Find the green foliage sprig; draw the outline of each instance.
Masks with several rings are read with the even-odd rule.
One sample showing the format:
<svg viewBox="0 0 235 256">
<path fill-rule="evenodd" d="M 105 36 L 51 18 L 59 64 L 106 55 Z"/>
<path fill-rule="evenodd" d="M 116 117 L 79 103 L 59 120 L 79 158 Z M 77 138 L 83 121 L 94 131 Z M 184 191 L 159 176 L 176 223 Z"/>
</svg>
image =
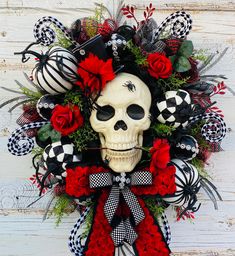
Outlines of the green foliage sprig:
<svg viewBox="0 0 235 256">
<path fill-rule="evenodd" d="M 205 178 L 210 178 L 210 176 L 205 169 L 203 160 L 199 159 L 196 157 L 192 159 L 191 162 L 193 166 L 195 166 L 201 176 Z"/>
<path fill-rule="evenodd" d="M 158 82 L 159 87 L 162 89 L 163 93 L 170 90 L 178 90 L 184 87 L 187 83 L 188 78 L 180 78 L 175 75 L 177 74 L 172 74 L 169 78 L 165 79 L 158 79 L 157 84 Z"/>
<path fill-rule="evenodd" d="M 164 212 L 165 208 L 161 205 L 158 204 L 155 199 L 151 198 L 148 198 L 144 200 L 146 204 L 146 205 L 153 214 L 155 219 L 156 219 Z"/>
<path fill-rule="evenodd" d="M 191 135 L 196 138 L 199 145 L 199 148 L 204 149 L 208 149 L 206 150 L 210 149 L 210 146 L 206 140 L 202 137 L 201 132 L 202 127 L 205 123 L 205 121 L 202 121 L 198 123 L 194 126 L 192 128 L 190 131 L 190 135 Z"/>
<path fill-rule="evenodd" d="M 36 91 L 34 91 L 24 86 L 21 86 L 20 89 L 24 95 L 26 95 L 30 100 L 31 98 L 32 102 L 37 102 L 42 96 L 42 94 L 40 92 Z"/>
<path fill-rule="evenodd" d="M 34 147 L 31 152 L 32 155 L 38 155 L 37 159 L 40 159 L 40 155 L 42 155 L 44 151 L 44 149 L 40 147 Z"/>
<path fill-rule="evenodd" d="M 142 52 L 142 50 L 131 41 L 128 41 L 127 46 L 127 47 L 132 53 L 135 57 L 135 61 L 137 65 L 147 66 L 148 65 L 147 58 Z"/>
<path fill-rule="evenodd" d="M 62 31 L 58 28 L 54 26 L 53 27 L 54 31 L 55 31 L 58 42 L 57 42 L 51 45 L 53 46 L 51 47 L 56 46 L 60 46 L 64 48 L 68 49 L 72 44 L 71 40 L 66 37 Z"/>
<path fill-rule="evenodd" d="M 80 128 L 76 131 L 70 135 L 68 136 L 72 139 L 76 149 L 81 152 L 82 151 L 86 149 L 88 143 L 97 139 L 98 139 L 98 135 L 97 134 L 91 127 L 89 123 L 90 122 L 86 122 L 83 127 Z"/>
<path fill-rule="evenodd" d="M 83 101 L 82 94 L 81 90 L 77 89 L 75 90 L 71 90 L 67 92 L 66 93 L 64 97 L 64 104 L 67 104 L 72 103 L 73 105 L 77 105 L 81 111 L 83 110 L 84 106 Z"/>
<path fill-rule="evenodd" d="M 86 218 L 85 223 L 84 231 L 81 236 L 82 239 L 87 237 L 89 233 L 92 226 L 93 219 L 94 213 L 94 208 L 92 206 L 92 205 L 90 206 L 91 208 Z"/>
<path fill-rule="evenodd" d="M 75 210 L 75 206 L 73 203 L 73 199 L 72 199 L 66 195 L 61 195 L 57 197 L 57 200 L 53 208 L 51 214 L 50 212 L 50 216 L 52 216 L 56 217 L 56 226 L 58 226 L 61 222 L 62 218 L 66 215 L 68 215 L 71 213 Z"/>
<path fill-rule="evenodd" d="M 152 128 L 154 132 L 157 135 L 155 136 L 163 137 L 167 137 L 172 135 L 172 134 L 176 129 L 175 127 L 166 125 L 164 124 L 158 123 L 154 125 L 153 124 Z"/>
<path fill-rule="evenodd" d="M 209 58 L 208 54 L 208 50 L 206 49 L 194 49 L 192 57 L 194 60 L 198 60 L 203 62 L 207 62 L 208 58 Z"/>
</svg>

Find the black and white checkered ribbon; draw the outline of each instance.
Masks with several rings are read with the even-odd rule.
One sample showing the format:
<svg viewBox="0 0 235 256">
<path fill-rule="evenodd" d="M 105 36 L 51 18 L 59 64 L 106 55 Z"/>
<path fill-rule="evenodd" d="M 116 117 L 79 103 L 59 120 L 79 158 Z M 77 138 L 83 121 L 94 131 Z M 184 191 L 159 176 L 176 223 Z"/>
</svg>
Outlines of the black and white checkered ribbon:
<svg viewBox="0 0 235 256">
<path fill-rule="evenodd" d="M 169 245 L 171 241 L 171 231 L 169 223 L 166 215 L 164 214 L 166 213 L 162 213 L 161 218 L 162 223 L 164 231 L 163 229 L 163 233 L 167 244 Z"/>
<path fill-rule="evenodd" d="M 156 30 L 154 35 L 153 38 L 153 42 L 151 43 L 155 43 L 158 40 L 160 35 L 168 28 L 170 28 L 170 36 L 174 38 L 179 38 L 184 39 L 189 33 L 192 28 L 192 19 L 190 15 L 183 11 L 178 11 L 174 13 L 173 13 L 166 18 L 160 25 Z"/>
<path fill-rule="evenodd" d="M 113 241 L 116 247 L 122 244 L 126 240 L 131 246 L 137 238 L 137 235 L 134 229 L 134 226 L 138 225 L 145 217 L 144 213 L 135 195 L 133 194 L 128 185 L 152 185 L 152 174 L 148 172 L 144 171 L 139 172 L 135 172 L 131 174 L 126 178 L 123 172 L 119 176 L 115 176 L 110 173 L 104 173 L 92 174 L 89 176 L 90 184 L 90 188 L 100 188 L 110 186 L 112 186 L 109 196 L 105 204 L 104 208 L 104 212 L 107 219 L 110 224 L 115 223 L 118 218 L 116 218 L 115 214 L 120 202 L 120 195 L 122 195 L 125 201 L 131 212 L 131 217 L 133 217 L 133 221 L 131 221 L 130 217 L 125 219 L 121 218 L 113 228 L 111 235 Z"/>
<path fill-rule="evenodd" d="M 46 121 L 42 121 L 44 122 L 37 122 L 26 124 L 21 127 L 16 129 L 11 135 L 8 141 L 8 144 L 7 144 L 9 152 L 14 155 L 21 156 L 25 155 L 31 152 L 34 147 L 34 140 L 31 138 L 25 135 L 24 132 L 29 130 L 30 129 L 39 128 L 48 123 L 50 123 Z"/>
<path fill-rule="evenodd" d="M 74 227 L 71 232 L 69 237 L 69 241 L 68 245 L 71 252 L 76 256 L 83 256 L 84 247 L 81 242 L 81 235 L 78 235 L 78 231 L 83 223 L 85 222 L 86 218 L 90 211 L 90 207 L 86 207 L 84 211 L 81 215 L 77 222 L 75 223 Z"/>
<path fill-rule="evenodd" d="M 207 113 L 195 116 L 190 118 L 190 122 L 191 124 L 196 122 L 200 120 L 204 120 L 207 122 L 202 126 L 201 130 L 201 133 L 204 139 L 212 143 L 221 141 L 226 135 L 227 129 L 226 130 L 226 125 L 222 117 L 216 113 L 214 112 L 209 112 L 211 113 Z"/>
<path fill-rule="evenodd" d="M 67 29 L 60 21 L 53 17 L 49 16 L 45 16 L 41 18 L 35 23 L 33 31 L 35 39 L 41 44 L 45 46 L 48 46 L 54 43 L 55 41 L 56 36 L 56 32 L 50 27 L 51 25 L 52 24 L 63 32 L 65 36 L 66 37 L 75 45 L 79 45 L 77 42 L 73 41 Z"/>
</svg>

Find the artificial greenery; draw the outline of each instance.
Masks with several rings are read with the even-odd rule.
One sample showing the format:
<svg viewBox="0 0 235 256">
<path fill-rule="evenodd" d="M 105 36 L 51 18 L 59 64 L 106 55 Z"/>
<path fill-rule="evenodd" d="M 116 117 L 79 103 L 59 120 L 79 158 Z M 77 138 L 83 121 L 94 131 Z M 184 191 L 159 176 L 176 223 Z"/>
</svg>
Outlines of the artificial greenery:
<svg viewBox="0 0 235 256">
<path fill-rule="evenodd" d="M 201 129 L 204 123 L 205 122 L 199 122 L 193 126 L 190 130 L 190 136 L 191 134 L 194 138 L 195 137 L 199 134 L 201 133 Z"/>
<path fill-rule="evenodd" d="M 194 49 L 192 57 L 194 60 L 198 60 L 204 62 L 206 62 L 208 58 L 208 54 L 207 51 L 209 50 L 205 49 L 198 49 L 200 50 Z"/>
<path fill-rule="evenodd" d="M 136 64 L 144 66 L 148 66 L 147 57 L 143 55 L 142 50 L 131 41 L 129 41 L 128 40 L 127 47 L 132 53 L 135 57 L 135 60 Z"/>
<path fill-rule="evenodd" d="M 205 123 L 205 121 L 201 121 L 191 128 L 190 132 L 190 136 L 191 135 L 196 138 L 199 145 L 199 148 L 209 150 L 210 148 L 210 146 L 206 140 L 202 137 L 201 132 L 202 127 Z"/>
<path fill-rule="evenodd" d="M 153 214 L 155 219 L 156 219 L 164 212 L 165 208 L 160 204 L 158 204 L 154 198 L 148 198 L 144 200 L 146 204 L 146 205 L 152 213 Z"/>
<path fill-rule="evenodd" d="M 178 78 L 176 74 L 172 74 L 169 78 L 165 79 L 158 79 L 157 84 L 158 82 L 159 87 L 162 89 L 163 93 L 170 90 L 178 90 L 184 87 L 187 83 L 188 78 Z"/>
<path fill-rule="evenodd" d="M 73 203 L 73 199 L 68 196 L 64 194 L 57 197 L 57 200 L 53 208 L 51 213 L 50 214 L 51 217 L 53 215 L 55 218 L 56 216 L 56 226 L 58 226 L 61 222 L 61 221 L 65 214 L 68 215 L 74 211 L 75 210 L 75 206 Z"/>
<path fill-rule="evenodd" d="M 66 37 L 64 33 L 58 28 L 54 26 L 53 27 L 56 34 L 57 38 L 58 41 L 55 43 L 51 45 L 54 46 L 60 46 L 67 49 L 68 48 L 72 45 L 72 43 L 70 39 Z"/>
<path fill-rule="evenodd" d="M 92 129 L 89 123 L 90 122 L 86 122 L 83 127 L 80 128 L 70 135 L 69 136 L 72 140 L 74 144 L 76 149 L 80 152 L 86 149 L 88 143 L 97 139 L 98 139 L 97 133 Z"/>
<path fill-rule="evenodd" d="M 191 160 L 192 165 L 196 168 L 201 176 L 205 178 L 210 178 L 209 174 L 207 172 L 204 167 L 204 164 L 203 160 L 199 159 L 196 157 Z"/>
<path fill-rule="evenodd" d="M 83 110 L 84 106 L 83 107 L 82 93 L 80 89 L 74 89 L 76 90 L 71 90 L 67 92 L 66 93 L 64 97 L 64 104 L 68 104 L 70 103 L 74 105 L 78 106 L 81 111 Z"/>
<path fill-rule="evenodd" d="M 89 233 L 92 226 L 94 211 L 94 207 L 93 209 L 92 205 L 88 206 L 91 207 L 89 212 L 87 216 L 85 221 L 85 225 L 84 230 L 81 236 L 82 239 L 87 237 Z"/>
<path fill-rule="evenodd" d="M 40 92 L 36 91 L 36 92 L 24 86 L 21 86 L 20 89 L 24 95 L 26 95 L 30 100 L 31 98 L 32 102 L 37 102 L 42 96 L 42 94 Z"/>
<path fill-rule="evenodd" d="M 39 156 L 36 158 L 39 159 L 42 154 L 43 154 L 44 150 L 43 148 L 39 147 L 34 147 L 31 152 L 31 154 Z"/>
<path fill-rule="evenodd" d="M 94 15 L 95 16 L 87 18 L 85 25 L 86 33 L 90 38 L 94 37 L 97 33 L 97 29 L 99 25 L 97 24 L 100 24 L 102 19 L 104 8 L 103 4 L 100 4 L 99 6 L 95 8 Z"/>
<path fill-rule="evenodd" d="M 176 128 L 175 127 L 160 123 L 156 123 L 158 124 L 154 124 L 152 127 L 153 130 L 156 135 L 157 136 L 162 137 L 166 137 L 171 136 L 173 132 L 174 132 Z"/>
<path fill-rule="evenodd" d="M 54 130 L 50 123 L 48 124 L 47 124 L 43 126 L 39 129 L 38 134 L 37 132 L 39 140 L 44 141 L 45 141 L 50 138 L 52 142 L 56 142 L 60 140 L 61 139 L 61 135 L 58 131 Z"/>
<path fill-rule="evenodd" d="M 172 63 L 173 67 L 173 69 L 177 72 L 182 73 L 180 72 L 185 72 L 191 69 L 191 65 L 188 59 L 193 53 L 193 45 L 192 41 L 188 40 L 184 40 L 186 41 L 183 41 L 177 53 L 176 54 L 169 57 Z"/>
</svg>

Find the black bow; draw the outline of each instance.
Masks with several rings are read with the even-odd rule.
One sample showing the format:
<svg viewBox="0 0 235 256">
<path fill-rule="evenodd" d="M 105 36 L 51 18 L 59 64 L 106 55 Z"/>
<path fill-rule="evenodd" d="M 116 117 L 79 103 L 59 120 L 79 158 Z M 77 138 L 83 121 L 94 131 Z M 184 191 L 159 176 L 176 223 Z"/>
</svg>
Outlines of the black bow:
<svg viewBox="0 0 235 256">
<path fill-rule="evenodd" d="M 90 184 L 90 188 L 101 188 L 105 187 L 112 186 L 110 192 L 109 196 L 105 204 L 104 208 L 104 212 L 107 219 L 110 224 L 114 222 L 115 214 L 120 202 L 120 194 L 122 195 L 125 201 L 131 212 L 131 216 L 133 217 L 134 223 L 131 221 L 130 217 L 125 219 L 122 218 L 117 225 L 116 224 L 111 233 L 112 239 L 116 247 L 123 244 L 124 240 L 132 245 L 135 241 L 137 237 L 137 234 L 134 229 L 134 226 L 138 225 L 145 217 L 143 210 L 140 205 L 136 196 L 132 192 L 128 186 L 152 185 L 152 173 L 145 171 L 139 171 L 131 174 L 121 173 L 120 175 L 116 176 L 110 173 L 103 173 L 91 174 L 89 177 Z"/>
</svg>

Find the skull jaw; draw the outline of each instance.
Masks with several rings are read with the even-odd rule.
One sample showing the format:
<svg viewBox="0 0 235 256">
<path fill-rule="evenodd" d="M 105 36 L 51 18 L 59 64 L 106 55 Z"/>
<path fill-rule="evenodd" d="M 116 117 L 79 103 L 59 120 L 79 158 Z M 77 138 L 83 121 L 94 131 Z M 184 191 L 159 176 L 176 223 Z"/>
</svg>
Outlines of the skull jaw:
<svg viewBox="0 0 235 256">
<path fill-rule="evenodd" d="M 133 171 L 133 170 L 138 163 L 141 159 L 142 153 L 142 151 L 138 149 L 132 149 L 131 152 L 123 152 L 115 151 L 110 154 L 110 150 L 105 149 L 101 151 L 101 155 L 104 162 L 106 160 L 110 161 L 108 163 L 109 166 L 113 171 L 118 173 L 129 172 Z"/>
<path fill-rule="evenodd" d="M 137 137 L 136 142 L 134 147 L 130 148 L 124 148 L 119 144 L 118 143 L 119 147 L 115 147 L 115 151 L 107 147 L 110 143 L 106 143 L 106 141 L 103 135 L 99 134 L 100 139 L 102 147 L 101 154 L 102 159 L 104 162 L 108 161 L 108 166 L 115 172 L 120 173 L 127 172 L 131 172 L 139 162 L 141 160 L 142 154 L 142 150 L 139 148 L 142 146 L 143 142 L 143 134 L 139 134 Z"/>
</svg>

